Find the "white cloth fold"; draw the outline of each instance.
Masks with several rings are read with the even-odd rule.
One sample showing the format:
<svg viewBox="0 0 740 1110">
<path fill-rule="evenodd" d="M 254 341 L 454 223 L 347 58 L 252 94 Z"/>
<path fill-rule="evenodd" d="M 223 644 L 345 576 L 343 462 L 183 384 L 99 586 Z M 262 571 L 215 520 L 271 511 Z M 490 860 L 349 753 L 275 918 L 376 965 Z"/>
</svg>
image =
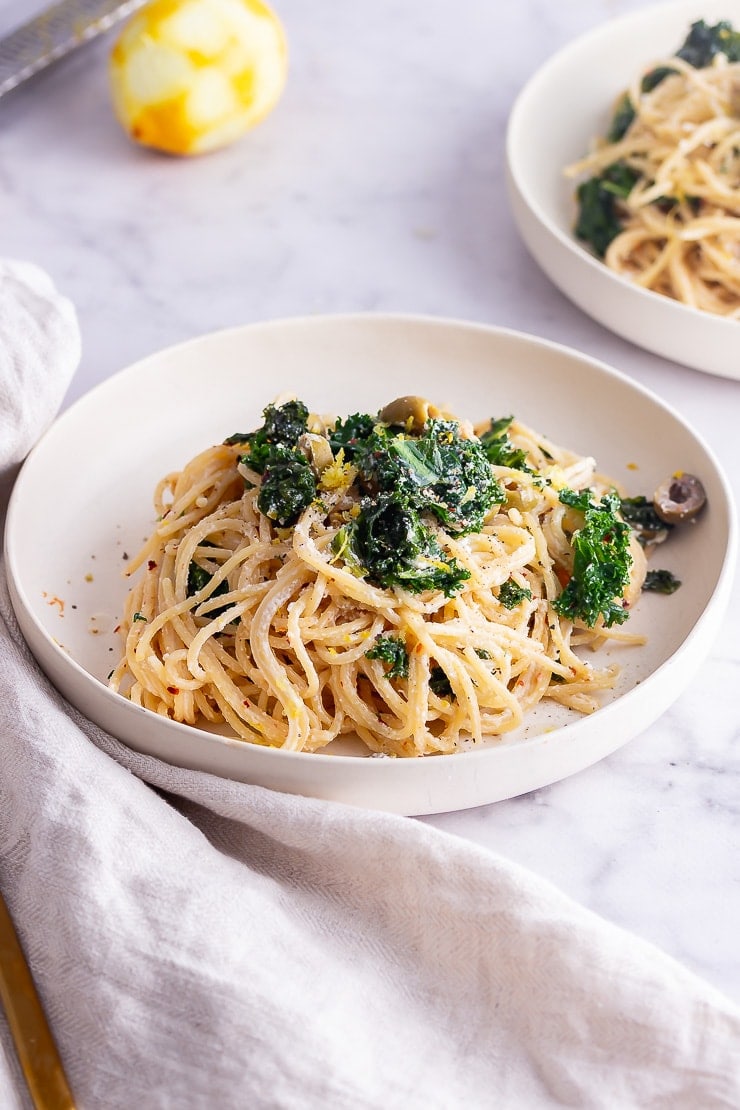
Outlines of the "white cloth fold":
<svg viewBox="0 0 740 1110">
<path fill-rule="evenodd" d="M 57 293 L 48 275 L 38 267 L 24 262 L 0 260 L 0 451 L 0 472 L 5 471 L 28 452 L 46 426 L 55 416 L 80 357 L 80 336 L 72 303 Z"/>
<path fill-rule="evenodd" d="M 652 946 L 598 918 L 523 869 L 417 821 L 277 793 L 175 768 L 131 751 L 77 714 L 43 678 L 19 634 L 0 567 L 0 884 L 18 928 L 81 1108 L 305 1108 L 607 1107 L 711 1108 L 740 1106 L 740 1011 L 730 1001 Z M 40 431 L 79 348 L 53 326 L 42 329 L 48 345 L 40 360 L 54 383 L 24 376 L 26 344 L 0 353 L 0 403 L 4 415 L 9 389 L 25 393 L 18 435 L 4 418 L 3 466 L 28 449 L 31 412 Z M 26 1104 L 20 1075 L 3 1022 L 0 1083 L 2 1107 Z M 25 273 L 0 267 L 0 322 Z M 47 286 L 41 314 L 69 324 L 68 307 Z M 13 333 L 1 330 L 0 345 L 13 345 Z"/>
</svg>

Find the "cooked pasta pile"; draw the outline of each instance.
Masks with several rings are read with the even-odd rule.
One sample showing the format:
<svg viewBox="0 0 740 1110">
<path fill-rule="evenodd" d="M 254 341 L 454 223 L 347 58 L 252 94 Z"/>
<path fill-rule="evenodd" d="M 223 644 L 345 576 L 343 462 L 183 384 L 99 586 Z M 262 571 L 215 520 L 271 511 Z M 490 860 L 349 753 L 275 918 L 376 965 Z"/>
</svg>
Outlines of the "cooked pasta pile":
<svg viewBox="0 0 740 1110">
<path fill-rule="evenodd" d="M 519 422 L 500 421 L 507 465 L 489 464 L 491 504 L 476 530 L 443 524 L 432 513 L 418 515 L 420 554 L 402 567 L 409 589 L 361 566 L 360 524 L 371 512 L 372 490 L 382 478 L 362 478 L 355 440 L 346 434 L 344 447 L 332 446 L 332 429 L 351 426 L 312 415 L 290 451 L 301 475 L 301 451 L 316 491 L 287 526 L 264 512 L 270 463 L 260 474 L 248 435 L 211 447 L 159 483 L 154 498 L 160 522 L 126 573 L 139 575 L 128 597 L 122 627 L 126 650 L 110 679 L 111 687 L 148 709 L 180 722 L 225 722 L 243 741 L 313 753 L 346 732 L 359 736 L 371 752 L 403 757 L 452 752 L 516 728 L 543 698 L 588 714 L 616 681 L 615 666 L 597 667 L 583 653 L 607 637 L 642 642 L 598 617 L 592 627 L 559 614 L 555 606 L 573 572 L 573 534 L 583 526 L 584 513 L 560 500 L 561 491 L 590 489 L 595 500 L 611 486 L 596 476 L 594 460 L 567 451 Z M 481 442 L 471 426 L 429 408 L 425 432 L 403 413 L 394 431 L 377 416 L 373 435 L 394 435 L 388 454 L 415 480 L 422 435 L 437 437 L 428 453 L 458 444 L 479 452 Z M 640 591 L 645 558 L 630 534 L 625 564 L 630 572 L 614 613 L 629 607 Z M 448 510 L 433 499 L 452 501 L 450 482 L 423 491 L 443 517 Z M 480 484 L 462 491 L 454 511 L 462 515 L 481 490 Z M 397 489 L 376 496 L 396 506 Z"/>
<path fill-rule="evenodd" d="M 660 62 L 644 77 L 635 78 L 612 123 L 612 141 L 601 141 L 594 153 L 566 170 L 572 176 L 587 173 L 597 175 L 578 192 L 582 210 L 576 234 L 590 240 L 609 268 L 642 286 L 698 309 L 740 320 L 740 64 L 718 51 L 709 64 L 699 68 L 676 55 Z M 716 29 L 698 23 L 707 37 Z M 726 30 L 725 39 L 734 41 L 738 35 Z M 600 225 L 592 236 L 593 216 Z M 598 215 L 591 206 L 593 200 L 601 207 Z"/>
</svg>

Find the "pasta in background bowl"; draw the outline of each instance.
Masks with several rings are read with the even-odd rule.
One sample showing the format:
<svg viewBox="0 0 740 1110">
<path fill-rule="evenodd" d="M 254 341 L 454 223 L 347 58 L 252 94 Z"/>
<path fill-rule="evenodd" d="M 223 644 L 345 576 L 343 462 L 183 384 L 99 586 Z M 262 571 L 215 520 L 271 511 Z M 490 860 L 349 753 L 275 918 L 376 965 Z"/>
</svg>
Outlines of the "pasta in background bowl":
<svg viewBox="0 0 740 1110">
<path fill-rule="evenodd" d="M 367 316 L 274 322 L 219 333 L 158 353 L 109 379 L 64 413 L 28 458 L 16 484 L 7 519 L 6 552 L 11 596 L 23 633 L 49 677 L 82 712 L 133 748 L 176 764 L 286 791 L 410 814 L 440 812 L 493 802 L 556 781 L 603 758 L 652 722 L 679 694 L 713 643 L 728 598 L 735 557 L 735 522 L 727 484 L 711 452 L 674 411 L 627 377 L 571 350 L 502 329 L 423 318 Z M 595 668 L 618 668 L 618 676 L 594 713 L 586 717 L 551 697 L 538 702 L 515 729 L 456 754 L 374 758 L 360 741 L 343 735 L 315 753 L 244 743 L 215 723 L 196 728 L 131 702 L 106 686 L 120 655 L 119 631 L 129 586 L 123 573 L 152 530 L 151 492 L 162 475 L 182 468 L 200 448 L 260 425 L 266 380 L 272 390 L 308 397 L 317 413 L 376 412 L 397 393 L 427 394 L 477 424 L 494 414 L 515 415 L 582 458 L 595 454 L 599 470 L 632 494 L 649 493 L 679 468 L 701 476 L 709 502 L 697 525 L 684 527 L 658 559 L 684 582 L 676 598 L 644 594 L 625 627 L 648 641 L 638 648 L 615 641 L 598 644 L 591 656 Z M 208 546 L 221 538 L 193 534 L 193 551 L 208 576 L 229 552 Z M 231 601 L 244 605 L 235 581 Z M 226 610 L 220 618 L 226 628 L 234 615 Z M 208 388 L 204 390 L 203 366 L 209 367 Z M 465 681 L 455 670 L 452 683 Z"/>
<path fill-rule="evenodd" d="M 609 268 L 575 234 L 577 211 L 574 180 L 564 176 L 565 168 L 580 164 L 599 137 L 607 135 L 621 96 L 634 81 L 677 50 L 694 22 L 704 19 L 709 25 L 725 20 L 740 28 L 740 3 L 700 5 L 683 1 L 649 9 L 598 27 L 562 49 L 533 76 L 518 97 L 511 114 L 507 137 L 507 164 L 510 201 L 517 225 L 530 252 L 553 282 L 584 311 L 615 332 L 650 351 L 699 370 L 739 379 L 738 320 L 696 308 L 642 286 Z M 656 90 L 662 96 L 670 89 Z"/>
</svg>

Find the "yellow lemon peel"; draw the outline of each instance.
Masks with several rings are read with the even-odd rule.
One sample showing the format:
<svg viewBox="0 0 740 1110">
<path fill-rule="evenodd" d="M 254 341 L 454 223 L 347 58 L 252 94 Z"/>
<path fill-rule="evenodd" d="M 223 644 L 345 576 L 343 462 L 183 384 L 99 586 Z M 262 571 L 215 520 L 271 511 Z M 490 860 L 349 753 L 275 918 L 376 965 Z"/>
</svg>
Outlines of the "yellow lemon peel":
<svg viewBox="0 0 740 1110">
<path fill-rule="evenodd" d="M 198 155 L 229 144 L 260 122 L 274 108 L 284 88 L 287 71 L 287 50 L 283 28 L 277 16 L 262 0 L 154 0 L 135 13 L 116 41 L 110 57 L 110 77 L 114 110 L 122 126 L 135 142 L 176 155 Z"/>
</svg>

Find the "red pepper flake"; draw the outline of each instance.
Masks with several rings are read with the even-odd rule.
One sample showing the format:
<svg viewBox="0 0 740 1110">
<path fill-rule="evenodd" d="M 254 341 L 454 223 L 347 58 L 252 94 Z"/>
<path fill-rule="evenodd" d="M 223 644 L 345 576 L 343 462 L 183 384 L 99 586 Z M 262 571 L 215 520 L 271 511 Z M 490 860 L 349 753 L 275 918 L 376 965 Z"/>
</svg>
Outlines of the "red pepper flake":
<svg viewBox="0 0 740 1110">
<path fill-rule="evenodd" d="M 174 686 L 168 686 L 167 691 L 173 695 L 176 695 L 180 693 L 180 691 L 178 687 Z"/>
<path fill-rule="evenodd" d="M 250 706 L 250 702 L 249 699 L 244 699 L 243 704 L 244 705 L 248 707 Z"/>
<path fill-rule="evenodd" d="M 157 563 L 153 560 L 149 560 L 147 566 L 148 564 L 148 569 L 151 571 L 157 568 Z"/>
<path fill-rule="evenodd" d="M 572 577 L 570 573 L 566 568 L 559 566 L 555 566 L 555 575 L 560 583 L 561 587 L 565 588 Z"/>
<path fill-rule="evenodd" d="M 114 634 L 118 633 L 119 632 L 121 628 L 120 624 L 114 628 Z"/>
</svg>

